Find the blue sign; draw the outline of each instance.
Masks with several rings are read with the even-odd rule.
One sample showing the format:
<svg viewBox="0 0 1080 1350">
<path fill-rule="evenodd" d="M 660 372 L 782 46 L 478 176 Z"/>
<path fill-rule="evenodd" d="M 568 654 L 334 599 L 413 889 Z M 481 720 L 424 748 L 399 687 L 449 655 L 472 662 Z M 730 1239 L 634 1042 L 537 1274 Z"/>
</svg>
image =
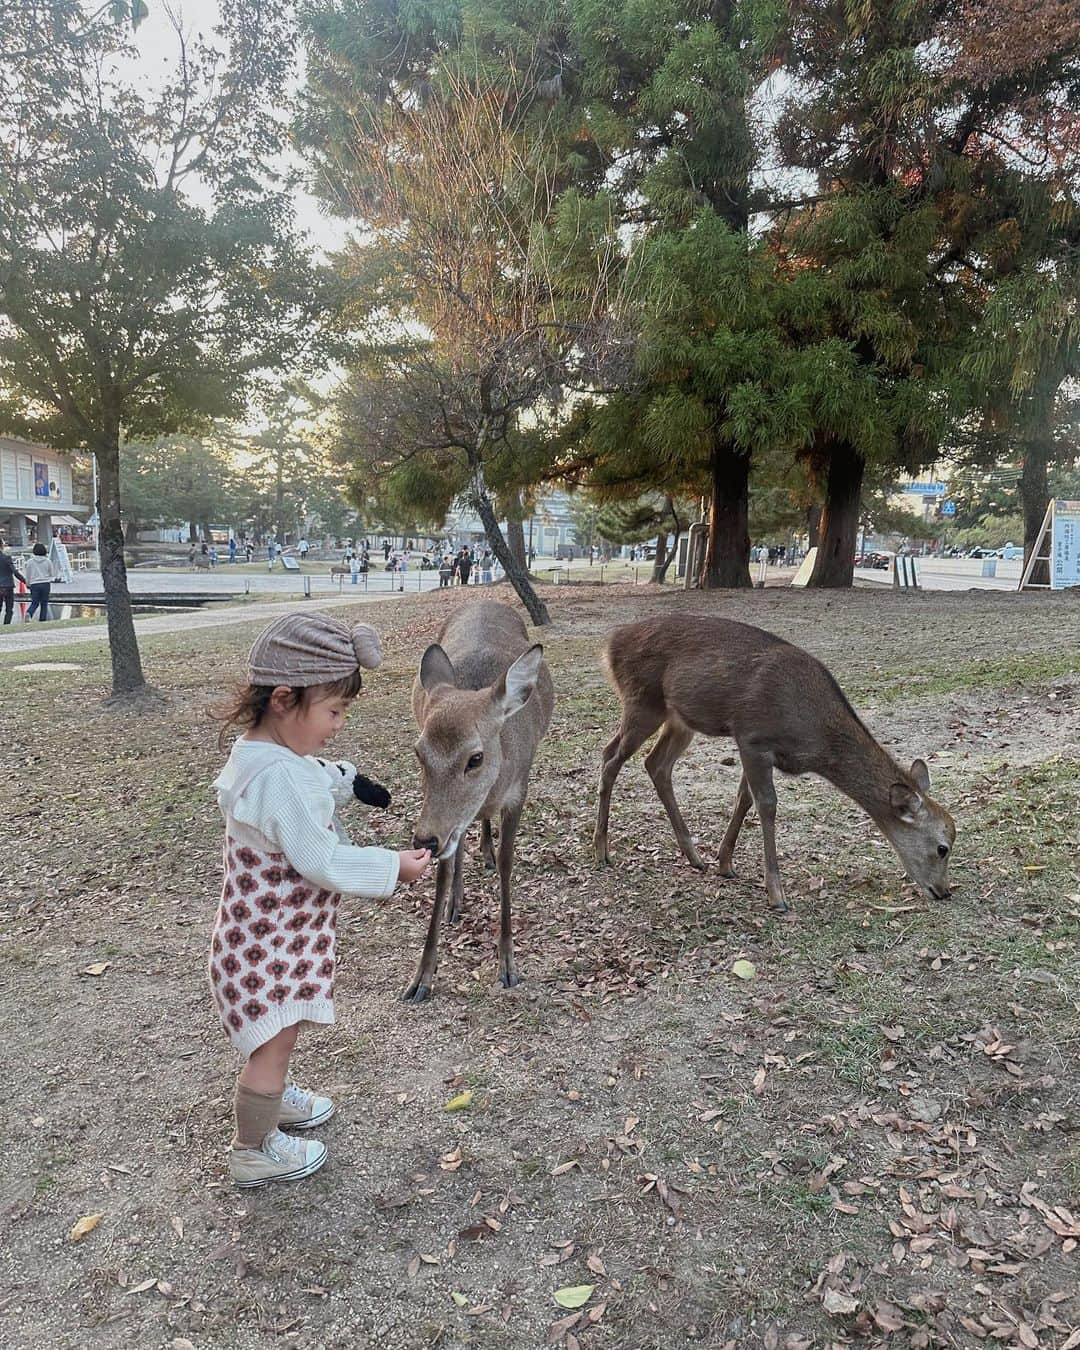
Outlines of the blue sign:
<svg viewBox="0 0 1080 1350">
<path fill-rule="evenodd" d="M 941 508 L 941 515 L 950 517 L 955 516 L 957 509 L 955 504 L 951 499 L 945 501 Z"/>
<path fill-rule="evenodd" d="M 899 491 L 904 494 L 911 494 L 927 496 L 944 496 L 947 490 L 947 485 L 942 483 L 911 482 L 899 485 Z"/>
</svg>

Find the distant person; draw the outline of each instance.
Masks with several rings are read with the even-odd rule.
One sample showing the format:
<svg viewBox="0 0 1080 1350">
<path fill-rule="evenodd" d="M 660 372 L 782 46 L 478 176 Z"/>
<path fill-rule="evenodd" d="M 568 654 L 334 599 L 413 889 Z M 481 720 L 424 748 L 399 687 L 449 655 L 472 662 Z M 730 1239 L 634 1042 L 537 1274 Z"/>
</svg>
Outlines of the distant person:
<svg viewBox="0 0 1080 1350">
<path fill-rule="evenodd" d="M 461 585 L 466 586 L 469 584 L 469 579 L 472 566 L 472 559 L 467 547 L 463 546 L 458 561 L 458 571 Z"/>
<path fill-rule="evenodd" d="M 204 556 L 208 556 L 209 551 L 208 544 L 204 541 L 201 545 L 201 554 Z"/>
<path fill-rule="evenodd" d="M 216 567 L 218 559 L 218 554 L 215 546 L 212 545 L 209 550 L 209 561 L 211 567 Z"/>
<path fill-rule="evenodd" d="M 44 622 L 48 617 L 48 608 L 51 585 L 57 578 L 56 572 L 45 545 L 39 542 L 34 545 L 31 556 L 26 566 L 25 580 L 30 590 L 31 600 L 26 616 L 26 621 L 30 621 L 37 610 L 39 621 Z"/>
<path fill-rule="evenodd" d="M 189 567 L 194 568 L 196 553 L 196 549 L 194 543 L 189 546 L 188 555 L 188 559 Z"/>
<path fill-rule="evenodd" d="M 383 550 L 384 552 L 384 561 L 388 562 L 390 558 L 391 548 L 389 540 L 384 540 Z"/>
<path fill-rule="evenodd" d="M 492 584 L 492 555 L 490 549 L 485 549 L 481 562 L 480 572 L 482 584 Z"/>
<path fill-rule="evenodd" d="M 0 540 L 0 604 L 3 608 L 3 624 L 8 625 L 12 622 L 14 595 L 15 591 L 14 584 L 16 580 L 26 585 L 26 577 L 15 567 L 13 559 L 4 551 L 4 543 Z"/>
<path fill-rule="evenodd" d="M 301 561 L 302 562 L 306 561 L 309 549 L 309 545 L 306 538 L 301 538 L 298 542 L 298 549 Z"/>
<path fill-rule="evenodd" d="M 235 537 L 230 536 L 228 543 L 229 558 L 230 564 L 236 564 L 237 560 L 237 543 Z"/>
<path fill-rule="evenodd" d="M 408 570 L 409 556 L 407 552 L 403 552 L 398 563 L 399 583 L 398 590 L 403 592 L 405 587 L 405 581 Z"/>
<path fill-rule="evenodd" d="M 448 554 L 444 554 L 441 559 L 439 569 L 439 582 L 440 588 L 446 588 L 450 586 L 454 570 L 453 562 L 451 558 Z"/>
</svg>

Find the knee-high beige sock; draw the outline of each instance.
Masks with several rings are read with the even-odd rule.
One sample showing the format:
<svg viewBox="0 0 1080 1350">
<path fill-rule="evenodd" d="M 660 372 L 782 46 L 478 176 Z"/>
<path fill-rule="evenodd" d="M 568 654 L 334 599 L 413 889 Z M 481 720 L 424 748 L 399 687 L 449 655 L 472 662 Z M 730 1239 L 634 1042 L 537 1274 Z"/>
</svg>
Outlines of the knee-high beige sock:
<svg viewBox="0 0 1080 1350">
<path fill-rule="evenodd" d="M 255 1092 L 238 1079 L 234 1101 L 234 1111 L 236 1131 L 232 1146 L 259 1149 L 267 1133 L 277 1126 L 283 1092 L 267 1094 Z"/>
</svg>

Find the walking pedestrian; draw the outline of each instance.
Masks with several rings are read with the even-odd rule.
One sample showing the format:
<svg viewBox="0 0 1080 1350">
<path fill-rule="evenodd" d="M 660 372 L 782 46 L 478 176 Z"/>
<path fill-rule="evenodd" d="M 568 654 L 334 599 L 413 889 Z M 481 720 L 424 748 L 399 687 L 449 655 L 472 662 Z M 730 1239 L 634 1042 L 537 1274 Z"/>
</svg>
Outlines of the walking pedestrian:
<svg viewBox="0 0 1080 1350">
<path fill-rule="evenodd" d="M 4 551 L 4 543 L 0 539 L 0 605 L 3 609 L 3 624 L 8 625 L 12 622 L 15 587 L 15 580 L 27 585 L 25 576 L 15 567 L 13 559 Z"/>
<path fill-rule="evenodd" d="M 228 543 L 229 559 L 230 564 L 235 564 L 237 560 L 237 543 L 235 537 L 230 535 Z"/>
<path fill-rule="evenodd" d="M 403 592 L 405 587 L 405 583 L 408 567 L 409 556 L 407 551 L 402 553 L 398 563 L 399 582 L 398 591 Z"/>
<path fill-rule="evenodd" d="M 301 562 L 306 561 L 309 549 L 309 545 L 306 537 L 299 539 L 298 548 Z"/>
<path fill-rule="evenodd" d="M 52 582 L 58 577 L 45 545 L 39 542 L 34 545 L 31 556 L 26 565 L 25 579 L 30 591 L 31 601 L 26 616 L 26 621 L 30 621 L 37 611 L 39 621 L 44 622 L 48 619 L 48 606 Z"/>
<path fill-rule="evenodd" d="M 326 1162 L 326 1145 L 289 1136 L 283 1130 L 307 1131 L 328 1121 L 335 1109 L 331 1098 L 301 1088 L 287 1076 L 300 1026 L 334 1024 L 335 936 L 341 894 L 386 900 L 399 884 L 418 880 L 431 864 L 430 852 L 353 846 L 337 820 L 335 789 L 352 795 L 354 766 L 321 763 L 315 758 L 338 732 L 361 687 L 361 668 L 376 668 L 383 657 L 379 637 L 367 624 L 350 627 L 323 614 L 292 613 L 279 618 L 257 639 L 249 654 L 247 683 L 223 715 L 222 740 L 231 726 L 242 730 L 215 785 L 225 824 L 225 874 L 221 903 L 211 941 L 209 980 L 223 1029 L 243 1060 L 234 1096 L 235 1130 L 227 1161 L 234 1185 L 245 1188 L 308 1177 Z"/>
</svg>

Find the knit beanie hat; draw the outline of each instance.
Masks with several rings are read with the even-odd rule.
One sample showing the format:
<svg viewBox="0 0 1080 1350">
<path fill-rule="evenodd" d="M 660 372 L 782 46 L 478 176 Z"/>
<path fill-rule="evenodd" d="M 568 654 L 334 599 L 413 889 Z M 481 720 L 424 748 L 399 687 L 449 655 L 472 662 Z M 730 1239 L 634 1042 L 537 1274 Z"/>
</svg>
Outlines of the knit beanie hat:
<svg viewBox="0 0 1080 1350">
<path fill-rule="evenodd" d="M 351 627 L 321 612 L 290 613 L 277 619 L 258 637 L 250 650 L 248 660 L 248 680 L 253 685 L 270 686 L 307 687 L 331 683 L 351 676 L 360 668 L 374 669 L 383 661 L 381 643 L 375 628 L 361 623 Z"/>
</svg>

